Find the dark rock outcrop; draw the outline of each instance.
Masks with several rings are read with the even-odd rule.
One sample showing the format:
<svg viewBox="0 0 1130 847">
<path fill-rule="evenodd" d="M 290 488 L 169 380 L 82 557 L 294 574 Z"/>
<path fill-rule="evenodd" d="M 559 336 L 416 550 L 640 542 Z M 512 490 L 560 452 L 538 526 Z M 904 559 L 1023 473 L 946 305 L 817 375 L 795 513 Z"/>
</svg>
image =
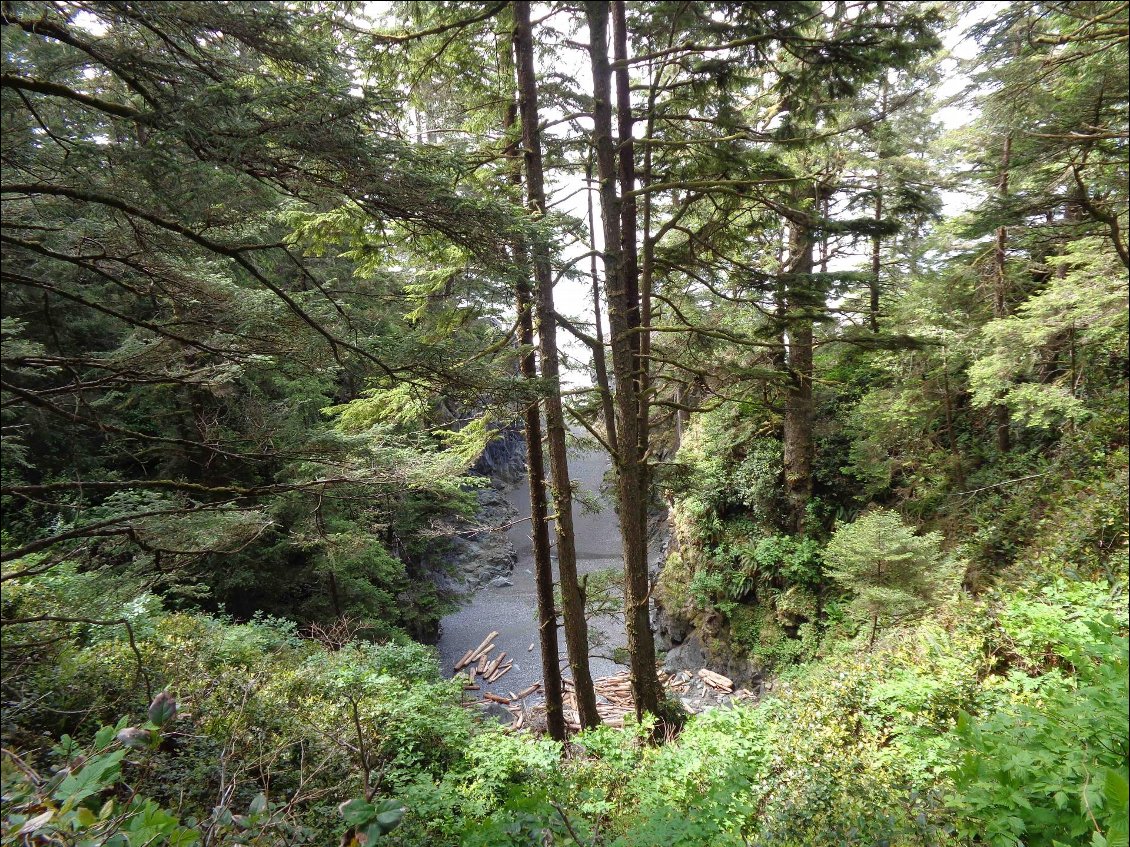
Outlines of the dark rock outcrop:
<svg viewBox="0 0 1130 847">
<path fill-rule="evenodd" d="M 508 577 L 517 562 L 517 555 L 505 531 L 500 528 L 513 521 L 517 515 L 501 491 L 492 488 L 476 491 L 479 507 L 475 515 L 458 534 L 450 536 L 443 548 L 435 554 L 434 581 L 441 591 L 452 596 L 464 595 L 497 579 Z"/>
<path fill-rule="evenodd" d="M 723 638 L 706 638 L 697 630 L 687 628 L 683 641 L 669 648 L 664 663 L 664 669 L 671 673 L 686 669 L 706 668 L 730 678 L 736 686 L 746 688 L 756 692 L 760 690 L 764 681 L 763 668 L 742 649 L 736 649 Z M 657 634 L 657 641 L 663 640 Z"/>
<path fill-rule="evenodd" d="M 523 430 L 516 425 L 509 425 L 500 429 L 497 436 L 488 445 L 471 470 L 474 474 L 489 478 L 497 489 L 520 483 L 526 474 L 526 450 Z"/>
</svg>

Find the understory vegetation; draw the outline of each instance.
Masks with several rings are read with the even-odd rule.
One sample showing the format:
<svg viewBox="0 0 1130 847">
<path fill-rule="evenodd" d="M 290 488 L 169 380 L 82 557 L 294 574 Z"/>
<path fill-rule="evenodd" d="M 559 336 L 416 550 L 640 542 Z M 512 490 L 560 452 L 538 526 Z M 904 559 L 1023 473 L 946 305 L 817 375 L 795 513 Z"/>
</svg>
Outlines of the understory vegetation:
<svg viewBox="0 0 1130 847">
<path fill-rule="evenodd" d="M 1130 6 L 1117 0 L 1003 2 L 395 3 L 109 2 L 3 2 L 3 319 L 0 842 L 5 847 L 292 845 L 667 847 L 1129 847 L 1130 712 L 1127 164 Z M 580 731 L 567 735 L 561 706 L 519 729 L 496 720 L 441 668 L 433 642 L 455 597 L 452 549 L 491 528 L 477 522 L 500 448 L 542 428 L 527 441 L 546 696 L 559 653 L 568 655 Z M 569 515 L 588 495 L 568 480 L 567 428 L 609 453 L 625 571 L 579 583 Z M 754 696 L 695 714 L 660 684 L 649 609 L 701 644 L 708 659 L 743 668 Z M 578 679 L 589 675 L 585 603 L 624 618 L 636 711 L 621 729 L 586 719 Z M 662 513 L 669 538 L 659 574 L 648 574 L 649 531 Z"/>
<path fill-rule="evenodd" d="M 303 639 L 292 622 L 264 617 L 246 623 L 163 609 L 158 598 L 63 566 L 51 575 L 17 580 L 5 590 L 4 615 L 36 622 L 12 625 L 5 633 L 5 843 L 129 843 L 325 844 L 341 837 L 351 820 L 336 808 L 346 798 L 384 798 L 404 815 L 384 839 L 393 844 L 607 844 L 626 845 L 995 844 L 1120 844 L 1126 833 L 1128 673 L 1127 598 L 1107 581 L 1043 569 L 972 598 L 954 599 L 914 623 L 884 627 L 872 648 L 864 638 L 821 639 L 823 658 L 783 672 L 772 695 L 756 705 L 720 709 L 691 718 L 677 737 L 655 747 L 650 724 L 586 731 L 566 745 L 507 730 L 475 709 L 461 708 L 462 685 L 441 678 L 432 650 L 403 638 L 383 643 Z M 157 691 L 175 692 L 176 715 L 154 727 L 148 697 Z M 51 615 L 78 607 L 119 627 L 49 621 Z"/>
</svg>

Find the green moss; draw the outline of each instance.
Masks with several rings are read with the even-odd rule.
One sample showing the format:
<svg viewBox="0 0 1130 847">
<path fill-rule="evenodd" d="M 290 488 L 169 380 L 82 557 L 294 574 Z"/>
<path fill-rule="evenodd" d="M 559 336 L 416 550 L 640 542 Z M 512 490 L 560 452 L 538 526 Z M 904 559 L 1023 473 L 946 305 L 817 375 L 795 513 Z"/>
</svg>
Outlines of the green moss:
<svg viewBox="0 0 1130 847">
<path fill-rule="evenodd" d="M 656 585 L 655 591 L 657 602 L 667 610 L 676 613 L 687 608 L 689 604 L 690 596 L 688 588 L 691 580 L 692 574 L 681 552 L 673 551 L 667 557 L 660 572 Z"/>
</svg>

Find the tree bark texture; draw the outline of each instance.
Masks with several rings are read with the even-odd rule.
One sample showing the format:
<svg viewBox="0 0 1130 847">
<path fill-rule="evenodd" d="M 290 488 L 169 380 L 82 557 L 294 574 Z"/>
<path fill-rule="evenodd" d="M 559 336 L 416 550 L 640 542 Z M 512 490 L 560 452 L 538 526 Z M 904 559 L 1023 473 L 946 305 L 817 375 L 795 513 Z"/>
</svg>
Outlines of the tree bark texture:
<svg viewBox="0 0 1130 847">
<path fill-rule="evenodd" d="M 881 236 L 876 233 L 872 236 L 871 255 L 871 275 L 869 281 L 869 320 L 870 328 L 873 333 L 879 333 L 880 288 L 881 260 Z M 874 206 L 874 219 L 876 224 L 881 223 L 883 211 L 882 180 L 880 176 L 876 176 L 876 192 Z"/>
<path fill-rule="evenodd" d="M 626 8 L 625 0 L 611 0 L 613 59 L 621 65 L 614 72 L 618 143 L 618 178 L 621 199 L 621 237 L 626 308 L 633 355 L 632 371 L 637 405 L 640 508 L 637 518 L 640 524 L 639 536 L 642 540 L 642 573 L 647 577 L 647 546 L 648 494 L 650 487 L 650 471 L 648 463 L 649 428 L 648 368 L 645 356 L 650 354 L 650 340 L 641 328 L 650 317 L 644 313 L 643 289 L 650 287 L 650 267 L 649 254 L 645 243 L 643 276 L 642 280 L 637 244 L 638 230 L 638 209 L 636 200 L 632 193 L 636 188 L 634 125 L 631 102 L 630 76 L 626 63 L 628 58 Z M 645 217 L 650 215 L 649 197 L 645 197 Z M 648 579 L 647 590 L 650 598 L 650 583 Z M 650 633 L 650 614 L 647 627 Z"/>
<path fill-rule="evenodd" d="M 593 363 L 605 426 L 607 443 L 612 453 L 618 453 L 618 442 L 616 430 L 614 403 L 608 375 L 601 315 L 602 314 L 600 288 L 595 249 L 596 235 L 595 220 L 591 188 L 593 177 L 593 163 L 590 159 L 586 166 L 586 186 L 587 218 L 590 242 L 594 249 L 590 261 L 590 272 L 594 314 L 595 332 L 597 347 L 593 348 Z"/>
<path fill-rule="evenodd" d="M 560 386 L 552 271 L 547 247 L 539 241 L 533 244 L 531 252 L 537 289 L 536 312 L 542 375 L 549 389 L 545 399 L 546 427 L 556 524 L 556 543 L 563 618 L 569 664 L 572 673 L 581 727 L 601 725 L 589 664 L 589 644 L 582 592 L 578 581 L 572 509 L 572 496 L 566 447 L 566 432 Z M 514 39 L 525 164 L 527 196 L 531 214 L 539 218 L 544 215 L 546 205 L 529 0 L 520 0 L 514 5 L 515 21 Z"/>
<path fill-rule="evenodd" d="M 555 740 L 564 741 L 567 734 L 563 705 L 563 688 L 560 665 L 557 620 L 553 589 L 554 583 L 549 532 L 540 406 L 537 402 L 527 404 L 524 414 L 530 502 L 532 551 L 534 556 L 539 638 L 548 734 Z M 532 285 L 527 277 L 520 277 L 517 287 L 517 302 L 519 343 L 523 350 L 519 364 L 521 376 L 531 381 L 538 379 L 534 346 Z M 519 189 L 521 185 L 521 160 L 516 141 L 507 151 L 512 158 L 511 181 Z M 530 257 L 524 244 L 518 239 L 513 246 L 515 263 L 521 267 L 530 267 Z M 508 105 L 504 120 L 504 128 L 509 131 L 517 121 L 517 102 Z M 508 49 L 504 56 L 505 65 L 513 65 Z"/>
<path fill-rule="evenodd" d="M 643 529 L 646 506 L 644 460 L 639 439 L 639 403 L 636 380 L 636 349 L 633 339 L 633 312 L 638 319 L 638 301 L 632 303 L 625 285 L 623 271 L 622 210 L 617 191 L 616 145 L 613 137 L 611 89 L 612 75 L 608 54 L 609 3 L 590 0 L 584 5 L 589 26 L 594 99 L 594 141 L 599 181 L 604 240 L 604 260 L 620 451 L 615 458 L 624 561 L 625 623 L 630 661 L 630 673 L 637 717 L 646 712 L 657 714 L 660 700 L 660 688 L 656 671 L 654 637 L 650 624 L 646 537 Z"/>
<path fill-rule="evenodd" d="M 812 471 L 815 449 L 814 441 L 813 364 L 814 321 L 812 315 L 812 283 L 814 238 L 811 230 L 803 223 L 792 221 L 790 225 L 790 258 L 786 276 L 785 313 L 788 338 L 788 384 L 784 422 L 783 450 L 788 529 L 796 534 L 804 531 L 807 508 L 812 496 Z"/>
</svg>

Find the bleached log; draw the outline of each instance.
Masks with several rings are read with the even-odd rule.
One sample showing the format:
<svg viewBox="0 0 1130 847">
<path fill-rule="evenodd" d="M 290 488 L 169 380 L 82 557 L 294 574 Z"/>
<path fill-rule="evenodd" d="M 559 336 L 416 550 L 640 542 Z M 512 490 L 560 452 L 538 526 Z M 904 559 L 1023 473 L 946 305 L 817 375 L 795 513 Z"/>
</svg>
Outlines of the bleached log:
<svg viewBox="0 0 1130 847">
<path fill-rule="evenodd" d="M 699 678 L 712 687 L 730 693 L 733 689 L 733 681 L 729 678 L 704 668 L 698 671 Z"/>
<path fill-rule="evenodd" d="M 502 677 L 507 672 L 512 668 L 514 662 L 509 662 L 499 668 L 488 678 L 487 682 L 492 684 Z"/>
<path fill-rule="evenodd" d="M 491 677 L 498 669 L 507 655 L 507 654 L 504 650 L 494 661 L 488 664 L 483 674 L 487 677 L 489 683 Z"/>
<path fill-rule="evenodd" d="M 495 638 L 499 635 L 498 631 L 491 631 L 476 648 L 472 652 L 472 657 L 469 661 L 474 661 L 480 655 L 488 649 L 488 645 L 492 643 Z"/>
</svg>

